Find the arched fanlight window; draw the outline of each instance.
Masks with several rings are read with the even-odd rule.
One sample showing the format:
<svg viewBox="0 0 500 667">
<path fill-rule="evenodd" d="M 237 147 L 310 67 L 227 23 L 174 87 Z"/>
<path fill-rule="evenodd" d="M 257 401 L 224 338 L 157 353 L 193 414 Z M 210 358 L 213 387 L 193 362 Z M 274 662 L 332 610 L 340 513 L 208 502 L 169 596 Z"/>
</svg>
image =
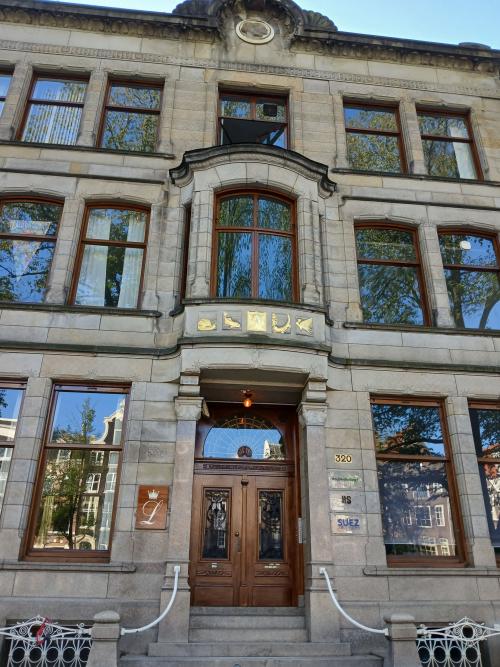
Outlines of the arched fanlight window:
<svg viewBox="0 0 500 667">
<path fill-rule="evenodd" d="M 241 459 L 275 460 L 285 460 L 285 445 L 283 437 L 279 430 L 270 421 L 257 416 L 233 415 L 215 423 L 206 436 L 203 448 L 203 457 L 208 458 Z"/>
</svg>

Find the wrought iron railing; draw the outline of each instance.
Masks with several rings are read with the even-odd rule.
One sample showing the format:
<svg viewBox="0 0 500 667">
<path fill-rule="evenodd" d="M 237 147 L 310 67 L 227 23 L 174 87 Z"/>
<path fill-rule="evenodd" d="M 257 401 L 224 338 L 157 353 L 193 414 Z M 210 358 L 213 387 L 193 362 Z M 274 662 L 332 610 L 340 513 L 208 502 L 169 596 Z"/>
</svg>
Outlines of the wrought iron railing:
<svg viewBox="0 0 500 667">
<path fill-rule="evenodd" d="M 92 642 L 90 634 L 91 630 L 82 623 L 72 627 L 63 626 L 40 616 L 37 616 L 28 620 L 0 629 L 0 635 L 7 639 L 7 667 L 85 667 L 89 656 Z"/>
</svg>

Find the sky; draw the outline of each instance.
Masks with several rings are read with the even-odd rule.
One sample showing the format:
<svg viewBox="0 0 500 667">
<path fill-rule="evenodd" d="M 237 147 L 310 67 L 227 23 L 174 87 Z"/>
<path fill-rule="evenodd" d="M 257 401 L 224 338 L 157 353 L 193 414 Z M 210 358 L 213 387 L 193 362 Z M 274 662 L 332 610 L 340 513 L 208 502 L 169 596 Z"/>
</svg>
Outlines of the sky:
<svg viewBox="0 0 500 667">
<path fill-rule="evenodd" d="M 336 23 L 338 30 L 384 36 L 398 37 L 456 44 L 460 42 L 479 42 L 500 50 L 500 0 L 420 0 L 336 0 L 295 0 L 302 8 L 317 11 L 327 15 Z M 77 4 L 86 4 L 161 12 L 171 12 L 180 0 L 97 0 L 81 2 L 73 0 Z"/>
</svg>

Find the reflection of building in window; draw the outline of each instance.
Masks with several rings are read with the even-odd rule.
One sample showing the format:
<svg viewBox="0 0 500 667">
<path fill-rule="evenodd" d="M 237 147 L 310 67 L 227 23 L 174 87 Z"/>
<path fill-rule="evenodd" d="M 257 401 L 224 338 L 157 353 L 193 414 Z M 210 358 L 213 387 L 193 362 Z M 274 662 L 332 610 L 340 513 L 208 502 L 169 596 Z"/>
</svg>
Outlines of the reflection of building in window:
<svg viewBox="0 0 500 667">
<path fill-rule="evenodd" d="M 259 96 L 236 93 L 221 93 L 219 107 L 219 144 L 259 143 L 287 148 L 287 103 L 286 98 L 260 95 Z"/>
<path fill-rule="evenodd" d="M 450 554 L 450 549 L 448 540 L 445 538 L 439 538 L 439 543 L 441 551 L 441 555 L 445 556 L 449 556 Z"/>
<path fill-rule="evenodd" d="M 416 506 L 415 509 L 416 522 L 417 526 L 422 527 L 432 527 L 431 509 L 429 505 L 423 506 Z"/>
<path fill-rule="evenodd" d="M 436 505 L 434 508 L 435 524 L 436 526 L 441 527 L 446 526 L 445 522 L 444 509 L 443 505 Z"/>
<path fill-rule="evenodd" d="M 427 536 L 423 536 L 420 548 L 421 553 L 427 554 L 435 556 L 438 555 L 438 549 L 436 545 L 436 538 Z"/>
<path fill-rule="evenodd" d="M 88 475 L 86 483 L 86 493 L 96 493 L 99 489 L 99 485 L 101 477 L 101 473 L 92 473 Z"/>
</svg>

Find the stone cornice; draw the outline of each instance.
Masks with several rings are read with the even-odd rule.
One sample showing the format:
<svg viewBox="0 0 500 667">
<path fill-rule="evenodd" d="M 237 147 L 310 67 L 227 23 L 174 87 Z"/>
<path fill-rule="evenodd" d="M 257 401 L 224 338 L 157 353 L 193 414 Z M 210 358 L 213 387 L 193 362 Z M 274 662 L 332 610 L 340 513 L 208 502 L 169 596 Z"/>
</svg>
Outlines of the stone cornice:
<svg viewBox="0 0 500 667">
<path fill-rule="evenodd" d="M 221 37 L 221 30 L 216 15 L 195 15 L 185 16 L 133 10 L 119 10 L 36 0 L 0 0 L 0 20 L 5 22 L 52 27 L 71 28 L 79 30 L 125 35 L 164 38 L 178 38 L 182 36 L 191 39 L 217 42 Z M 292 44 L 295 49 L 328 55 L 366 60 L 373 60 L 483 72 L 498 74 L 500 67 L 500 51 L 474 46 L 458 46 L 341 32 L 312 17 L 301 24 L 301 29 L 295 32 Z"/>
<path fill-rule="evenodd" d="M 172 183 L 181 187 L 190 182 L 194 171 L 230 162 L 235 162 L 241 160 L 245 162 L 262 160 L 267 163 L 294 169 L 306 177 L 318 182 L 322 195 L 326 197 L 336 191 L 336 184 L 328 178 L 328 166 L 314 161 L 294 151 L 261 144 L 233 144 L 193 150 L 184 153 L 181 164 L 169 171 Z"/>
<path fill-rule="evenodd" d="M 352 83 L 405 89 L 419 91 L 439 92 L 495 99 L 500 99 L 500 89 L 475 87 L 415 80 L 340 72 L 319 69 L 258 64 L 194 58 L 186 58 L 133 51 L 128 51 L 24 42 L 13 40 L 0 40 L 0 51 L 28 52 L 42 54 L 80 57 L 100 59 L 129 61 L 220 70 L 258 73 L 326 80 L 348 84 Z"/>
</svg>

